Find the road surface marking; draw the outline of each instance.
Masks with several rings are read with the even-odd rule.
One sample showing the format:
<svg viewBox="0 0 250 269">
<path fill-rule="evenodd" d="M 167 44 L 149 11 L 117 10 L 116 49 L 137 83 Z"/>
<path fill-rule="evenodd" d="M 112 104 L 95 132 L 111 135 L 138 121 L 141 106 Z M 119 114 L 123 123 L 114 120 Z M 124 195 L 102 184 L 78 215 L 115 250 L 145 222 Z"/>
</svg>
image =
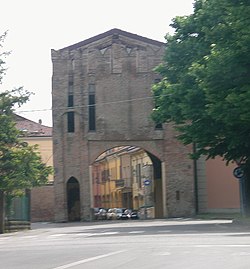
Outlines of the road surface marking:
<svg viewBox="0 0 250 269">
<path fill-rule="evenodd" d="M 11 237 L 2 237 L 1 236 L 0 241 L 3 241 L 11 239 Z"/>
<path fill-rule="evenodd" d="M 155 256 L 168 256 L 172 254 L 169 252 L 162 252 L 160 253 L 156 253 Z"/>
<path fill-rule="evenodd" d="M 202 233 L 202 232 L 198 234 L 192 233 L 179 233 L 167 234 L 162 233 L 162 236 L 167 237 L 194 237 L 209 236 L 207 237 L 214 236 L 239 236 L 243 235 L 242 236 L 246 235 L 250 236 L 250 233 L 248 232 L 220 232 Z M 159 236 L 159 232 L 158 234 L 149 234 L 151 235 L 146 234 L 145 236 L 151 236 L 149 237 L 155 236 Z"/>
<path fill-rule="evenodd" d="M 118 234 L 118 232 L 104 232 L 100 233 L 96 233 L 93 235 L 97 236 L 101 235 L 99 236 L 105 235 L 103 236 L 107 235 L 111 235 Z"/>
<path fill-rule="evenodd" d="M 37 238 L 37 235 L 29 235 L 20 237 L 22 239 L 30 239 Z"/>
<path fill-rule="evenodd" d="M 61 233 L 63 234 L 53 234 L 49 236 L 52 237 L 59 237 L 64 236 L 69 234 L 65 234 Z"/>
<path fill-rule="evenodd" d="M 207 248 L 224 247 L 222 248 L 227 247 L 250 247 L 250 244 L 236 244 L 238 245 L 234 244 L 217 244 L 219 245 L 215 244 L 207 244 L 202 245 L 194 245 L 194 247 L 200 247 L 198 248 L 202 247 L 206 248 L 207 246 Z"/>
<path fill-rule="evenodd" d="M 250 253 L 248 252 L 241 252 L 239 253 L 234 253 L 231 255 L 236 256 L 250 256 Z"/>
<path fill-rule="evenodd" d="M 82 264 L 92 261 L 93 261 L 104 258 L 118 254 L 127 251 L 125 250 L 120 250 L 122 251 L 118 251 L 105 254 L 97 256 L 94 257 L 81 260 L 79 260 L 79 261 L 68 264 L 53 268 L 51 269 L 65 269 L 69 268 Z"/>
<path fill-rule="evenodd" d="M 129 232 L 129 234 L 136 234 L 145 233 L 145 231 L 133 231 Z"/>
</svg>

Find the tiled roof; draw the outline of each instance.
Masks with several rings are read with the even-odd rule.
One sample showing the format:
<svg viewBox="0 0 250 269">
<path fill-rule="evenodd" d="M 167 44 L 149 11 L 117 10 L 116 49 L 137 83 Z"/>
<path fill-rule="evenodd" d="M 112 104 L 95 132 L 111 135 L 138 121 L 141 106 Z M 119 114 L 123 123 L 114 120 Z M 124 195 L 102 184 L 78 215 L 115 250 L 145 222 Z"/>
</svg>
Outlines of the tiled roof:
<svg viewBox="0 0 250 269">
<path fill-rule="evenodd" d="M 35 122 L 15 114 L 16 127 L 21 131 L 23 131 L 23 135 L 25 136 L 32 137 L 51 137 L 52 135 L 52 127 L 45 126 L 39 123 L 37 123 Z"/>
<path fill-rule="evenodd" d="M 145 42 L 153 45 L 160 46 L 164 45 L 164 43 L 159 41 L 158 41 L 148 38 L 138 35 L 128 32 L 115 28 L 110 30 L 80 42 L 66 47 L 61 49 L 62 50 L 73 50 L 99 40 L 103 38 L 105 38 L 111 35 L 122 35 L 136 40 Z"/>
</svg>

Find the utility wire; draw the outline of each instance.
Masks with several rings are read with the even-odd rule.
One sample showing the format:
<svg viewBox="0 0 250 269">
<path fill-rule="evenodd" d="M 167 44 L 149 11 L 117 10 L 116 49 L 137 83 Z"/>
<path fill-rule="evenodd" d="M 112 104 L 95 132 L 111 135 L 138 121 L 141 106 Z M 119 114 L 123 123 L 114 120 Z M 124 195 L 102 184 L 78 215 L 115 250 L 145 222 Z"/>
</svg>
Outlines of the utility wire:
<svg viewBox="0 0 250 269">
<path fill-rule="evenodd" d="M 142 101 L 151 100 L 155 97 L 151 96 L 149 97 L 137 98 L 133 99 L 121 100 L 109 102 L 99 103 L 94 104 L 90 105 L 83 105 L 70 107 L 66 107 L 50 108 L 39 109 L 25 110 L 19 110 L 16 112 L 23 113 L 34 112 L 51 111 L 58 111 L 67 109 L 71 108 L 74 109 L 78 108 L 91 107 L 96 106 L 94 107 L 105 105 L 119 104 L 124 103 L 132 102 L 137 101 Z"/>
</svg>

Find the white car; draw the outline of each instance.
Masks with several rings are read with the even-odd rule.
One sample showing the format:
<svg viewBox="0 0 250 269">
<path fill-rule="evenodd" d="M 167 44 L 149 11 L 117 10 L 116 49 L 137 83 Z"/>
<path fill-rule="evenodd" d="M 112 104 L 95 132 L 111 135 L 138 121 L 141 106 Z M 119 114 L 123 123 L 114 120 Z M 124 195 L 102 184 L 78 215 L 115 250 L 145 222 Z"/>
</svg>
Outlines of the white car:
<svg viewBox="0 0 250 269">
<path fill-rule="evenodd" d="M 106 219 L 109 220 L 115 219 L 114 218 L 115 213 L 114 212 L 115 208 L 111 208 L 109 209 L 108 210 L 106 215 Z"/>
<path fill-rule="evenodd" d="M 108 211 L 106 216 L 107 220 L 117 220 L 121 219 L 122 215 L 122 213 L 123 213 L 125 209 L 121 208 L 110 208 Z"/>
</svg>

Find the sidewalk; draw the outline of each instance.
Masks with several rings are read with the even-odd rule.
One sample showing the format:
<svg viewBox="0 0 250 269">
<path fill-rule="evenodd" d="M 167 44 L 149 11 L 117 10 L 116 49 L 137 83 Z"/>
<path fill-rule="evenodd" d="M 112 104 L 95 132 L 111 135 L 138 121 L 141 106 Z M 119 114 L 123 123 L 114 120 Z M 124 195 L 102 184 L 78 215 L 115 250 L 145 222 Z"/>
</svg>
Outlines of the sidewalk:
<svg viewBox="0 0 250 269">
<path fill-rule="evenodd" d="M 233 224 L 241 225 L 250 226 L 250 217 L 245 217 L 243 216 L 239 213 L 228 214 L 214 213 L 209 213 L 205 214 L 200 214 L 195 217 L 195 218 L 200 219 L 205 219 L 209 220 L 216 219 L 231 219 Z"/>
<path fill-rule="evenodd" d="M 165 225 L 169 226 L 176 225 L 182 225 L 205 224 L 232 224 L 233 220 L 232 219 L 216 218 L 205 219 L 199 218 L 168 218 L 166 219 L 158 219 L 136 220 L 109 220 L 78 222 L 65 222 L 61 223 L 51 222 L 41 222 L 31 223 L 31 229 L 34 230 L 38 229 L 59 228 L 74 227 L 78 227 L 107 226 L 122 226 L 126 227 L 131 226 L 141 226 L 143 222 L 143 226 L 160 226 Z"/>
</svg>

